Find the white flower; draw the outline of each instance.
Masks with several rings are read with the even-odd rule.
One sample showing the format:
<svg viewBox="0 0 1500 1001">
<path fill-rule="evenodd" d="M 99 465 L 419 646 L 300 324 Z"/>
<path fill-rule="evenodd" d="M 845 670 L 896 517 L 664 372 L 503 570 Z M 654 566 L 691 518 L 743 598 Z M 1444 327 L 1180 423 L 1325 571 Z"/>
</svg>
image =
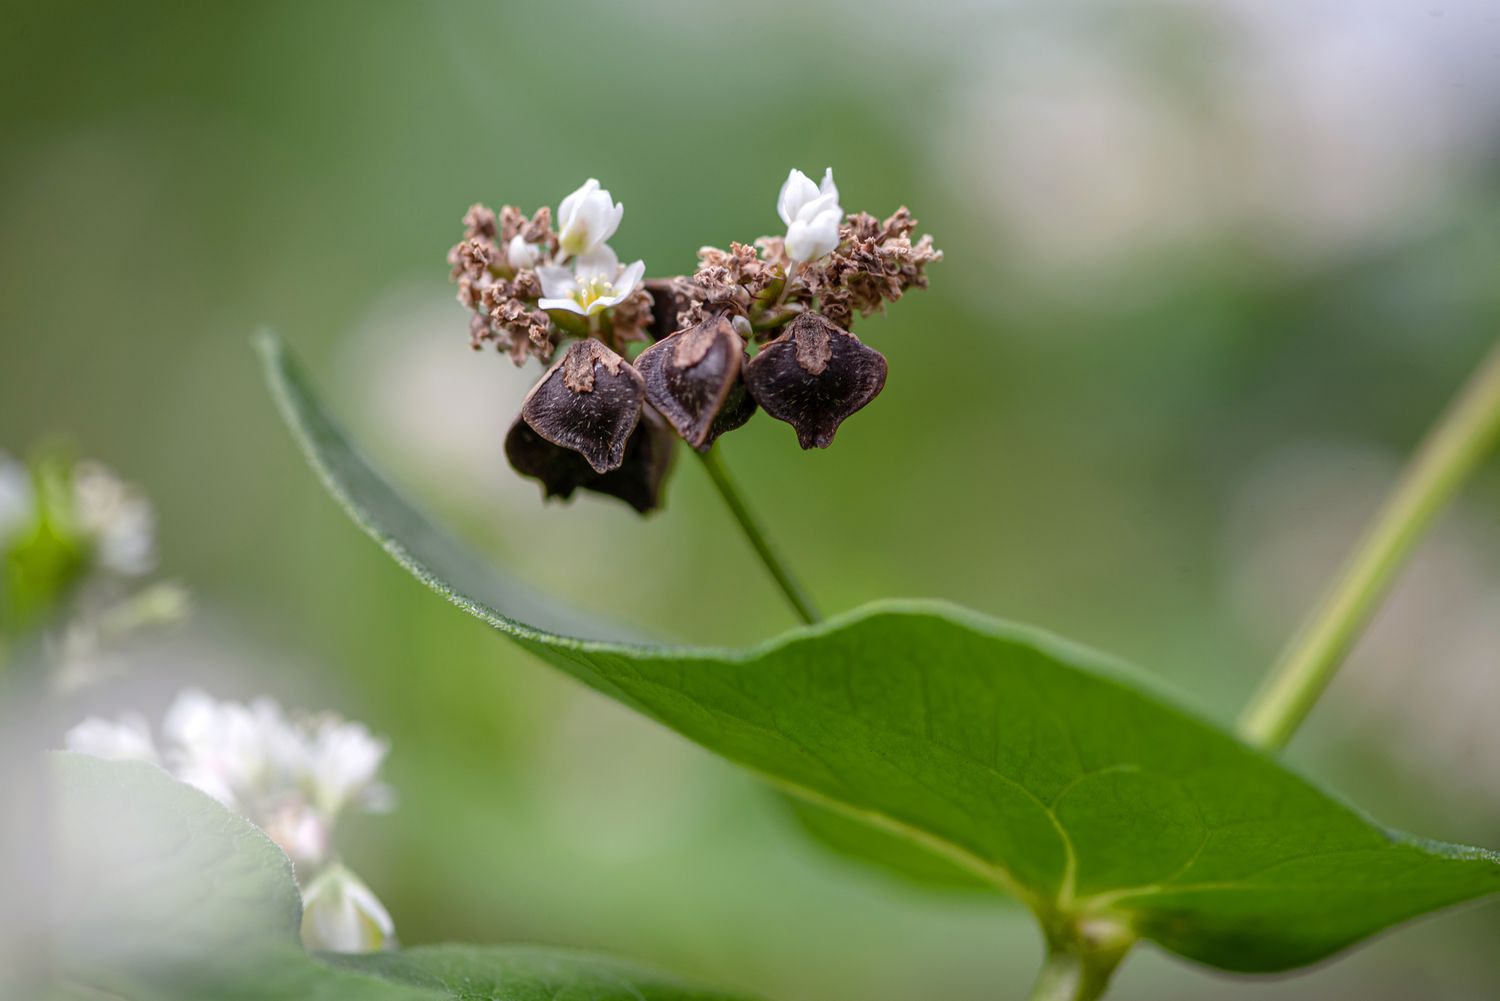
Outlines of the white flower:
<svg viewBox="0 0 1500 1001">
<path fill-rule="evenodd" d="M 543 310 L 563 310 L 586 316 L 590 316 L 621 303 L 635 291 L 644 276 L 644 262 L 639 260 L 622 269 L 615 253 L 607 244 L 602 244 L 593 250 L 577 258 L 573 270 L 556 266 L 544 266 L 536 269 L 544 294 L 537 304 Z"/>
<path fill-rule="evenodd" d="M 614 203 L 609 191 L 601 189 L 598 180 L 590 178 L 578 189 L 564 199 L 559 206 L 557 220 L 561 250 L 566 255 L 586 255 L 603 244 L 617 231 L 623 214 L 623 205 Z"/>
<path fill-rule="evenodd" d="M 507 257 L 509 261 L 515 268 L 520 269 L 533 268 L 539 258 L 541 249 L 540 245 L 527 242 L 522 234 L 516 234 L 507 246 Z"/>
<path fill-rule="evenodd" d="M 95 463 L 80 463 L 74 470 L 72 483 L 75 513 L 80 530 L 93 544 L 97 560 L 103 567 L 125 576 L 136 576 L 148 572 L 155 564 L 154 533 L 154 516 L 149 503 L 137 489 L 124 483 L 106 468 Z"/>
<path fill-rule="evenodd" d="M 307 949 L 341 952 L 371 952 L 393 947 L 395 943 L 394 925 L 389 913 L 370 889 L 344 866 L 335 863 L 310 883 L 303 894 L 304 907 L 301 930 L 302 942 Z"/>
<path fill-rule="evenodd" d="M 115 722 L 98 717 L 89 717 L 69 730 L 65 737 L 65 747 L 69 750 L 109 760 L 159 762 L 149 725 L 143 717 L 135 713 L 126 713 Z"/>
<path fill-rule="evenodd" d="M 35 504 L 30 473 L 23 464 L 0 452 L 0 548 L 31 524 L 35 513 Z"/>
<path fill-rule="evenodd" d="M 779 214 L 788 227 L 784 245 L 792 262 L 801 263 L 819 258 L 833 251 L 840 243 L 839 230 L 844 214 L 839 202 L 839 194 L 830 168 L 826 169 L 821 185 L 816 184 L 799 170 L 793 168 L 781 189 L 777 204 Z"/>
</svg>

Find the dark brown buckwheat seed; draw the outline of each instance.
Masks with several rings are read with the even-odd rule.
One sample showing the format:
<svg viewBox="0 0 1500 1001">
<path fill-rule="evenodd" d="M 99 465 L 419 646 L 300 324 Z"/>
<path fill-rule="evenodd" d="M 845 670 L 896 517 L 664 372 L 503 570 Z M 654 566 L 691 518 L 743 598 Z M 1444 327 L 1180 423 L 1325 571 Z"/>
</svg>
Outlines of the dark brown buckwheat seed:
<svg viewBox="0 0 1500 1001">
<path fill-rule="evenodd" d="M 753 413 L 755 404 L 744 391 L 740 376 L 744 358 L 744 343 L 724 314 L 717 314 L 690 328 L 675 333 L 642 352 L 633 363 L 644 379 L 647 398 L 692 447 L 706 452 L 717 436 L 746 422 Z M 738 394 L 733 408 L 725 406 Z"/>
<path fill-rule="evenodd" d="M 596 472 L 603 474 L 619 467 L 624 460 L 626 444 L 639 421 L 645 396 L 643 378 L 625 359 L 595 339 L 574 341 L 562 358 L 550 368 L 525 397 L 520 416 L 542 439 L 579 452 Z"/>
<path fill-rule="evenodd" d="M 643 409 L 642 417 L 626 446 L 622 463 L 617 469 L 601 474 L 596 472 L 578 451 L 548 442 L 518 416 L 506 436 L 505 451 L 510 463 L 520 474 L 540 480 L 546 498 L 569 499 L 578 488 L 615 497 L 624 501 L 643 515 L 660 507 L 662 487 L 671 466 L 678 437 L 664 419 L 649 406 Z"/>
<path fill-rule="evenodd" d="M 788 323 L 783 333 L 768 344 L 745 365 L 744 380 L 751 396 L 768 414 L 793 426 L 802 449 L 829 447 L 841 423 L 871 401 L 883 389 L 888 366 L 883 356 L 819 313 L 801 314 Z"/>
</svg>

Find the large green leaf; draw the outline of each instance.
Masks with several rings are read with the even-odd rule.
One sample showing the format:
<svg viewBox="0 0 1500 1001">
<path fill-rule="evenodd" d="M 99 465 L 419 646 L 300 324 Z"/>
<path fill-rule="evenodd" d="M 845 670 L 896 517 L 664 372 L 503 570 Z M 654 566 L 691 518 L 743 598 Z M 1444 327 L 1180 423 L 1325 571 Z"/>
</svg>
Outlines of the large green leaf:
<svg viewBox="0 0 1500 1001">
<path fill-rule="evenodd" d="M 361 458 L 320 405 L 277 340 L 260 341 L 272 389 L 302 449 L 346 512 L 400 564 L 433 589 L 550 663 L 797 795 L 911 843 L 1027 902 L 1054 936 L 1060 928 L 1146 937 L 1183 956 L 1234 971 L 1275 971 L 1314 962 L 1395 923 L 1437 908 L 1500 890 L 1500 857 L 1488 852 L 1422 841 L 1388 831 L 1250 747 L 1160 696 L 1134 670 L 1055 637 L 935 602 L 881 602 L 744 650 L 664 647 L 582 640 L 521 621 L 511 612 L 503 579 L 484 572 L 465 548 L 438 531 Z"/>
<path fill-rule="evenodd" d="M 728 996 L 691 988 L 629 964 L 558 950 L 523 947 L 483 948 L 440 946 L 368 955 L 311 956 L 299 945 L 300 899 L 287 858 L 260 831 L 207 796 L 148 764 L 109 762 L 72 754 L 53 757 L 57 810 L 54 921 L 59 998 L 129 998 L 133 1001 L 436 1001 L 538 1001 L 545 998 L 602 1001 L 730 1001 Z"/>
</svg>

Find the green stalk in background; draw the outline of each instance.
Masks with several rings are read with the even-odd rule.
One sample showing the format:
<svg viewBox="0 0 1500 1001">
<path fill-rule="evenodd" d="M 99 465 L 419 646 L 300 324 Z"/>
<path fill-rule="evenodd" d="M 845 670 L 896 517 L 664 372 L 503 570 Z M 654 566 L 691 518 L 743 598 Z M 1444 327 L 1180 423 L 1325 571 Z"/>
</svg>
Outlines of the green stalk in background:
<svg viewBox="0 0 1500 1001">
<path fill-rule="evenodd" d="M 1500 439 L 1500 348 L 1497 344 L 1429 434 L 1338 577 L 1295 634 L 1263 686 L 1242 715 L 1239 730 L 1246 740 L 1272 750 L 1284 747 L 1327 686 L 1393 580 L 1394 575 L 1435 516 Z"/>
</svg>

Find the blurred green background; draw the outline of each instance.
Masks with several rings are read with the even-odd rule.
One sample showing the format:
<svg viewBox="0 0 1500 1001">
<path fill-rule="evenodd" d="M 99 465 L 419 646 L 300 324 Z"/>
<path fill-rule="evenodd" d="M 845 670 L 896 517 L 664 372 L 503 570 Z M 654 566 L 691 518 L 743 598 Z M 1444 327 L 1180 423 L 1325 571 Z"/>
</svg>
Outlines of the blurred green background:
<svg viewBox="0 0 1500 1001">
<path fill-rule="evenodd" d="M 133 706 L 155 714 L 180 684 L 344 712 L 390 737 L 397 812 L 346 821 L 347 858 L 390 906 L 403 942 L 523 940 L 612 950 L 782 1001 L 1021 997 L 1041 952 L 1028 918 L 1009 905 L 919 890 L 821 853 L 757 782 L 555 675 L 419 587 L 347 524 L 302 465 L 261 387 L 248 336 L 272 325 L 299 351 L 369 450 L 487 554 L 545 590 L 668 637 L 752 643 L 791 620 L 693 463 L 680 460 L 665 511 L 646 521 L 607 499 L 551 506 L 503 465 L 502 434 L 536 370 L 471 352 L 443 259 L 469 203 L 548 205 L 594 175 L 627 207 L 614 247 L 658 275 L 690 270 L 696 247 L 778 231 L 774 196 L 789 167 L 834 167 L 847 210 L 884 214 L 907 203 L 947 253 L 929 290 L 857 328 L 892 364 L 886 392 L 823 453 L 799 452 L 789 427 L 761 417 L 723 442 L 727 460 L 830 610 L 889 595 L 944 597 L 1110 649 L 1166 677 L 1212 717 L 1230 719 L 1435 412 L 1500 330 L 1500 13 L 1492 4 L 1271 0 L 891 3 L 598 3 L 9 4 L 0 26 L 0 448 L 16 453 L 60 437 L 147 488 L 159 510 L 163 573 L 190 586 L 198 603 L 192 625 L 128 652 L 131 671 L 73 698 L 73 715 Z M 1500 847 L 1500 478 L 1492 467 L 1446 518 L 1289 756 L 1386 822 L 1450 840 Z M 1296 980 L 1219 980 L 1142 950 L 1118 977 L 1118 998 L 1492 998 L 1500 994 L 1494 905 L 1427 921 Z"/>
</svg>

